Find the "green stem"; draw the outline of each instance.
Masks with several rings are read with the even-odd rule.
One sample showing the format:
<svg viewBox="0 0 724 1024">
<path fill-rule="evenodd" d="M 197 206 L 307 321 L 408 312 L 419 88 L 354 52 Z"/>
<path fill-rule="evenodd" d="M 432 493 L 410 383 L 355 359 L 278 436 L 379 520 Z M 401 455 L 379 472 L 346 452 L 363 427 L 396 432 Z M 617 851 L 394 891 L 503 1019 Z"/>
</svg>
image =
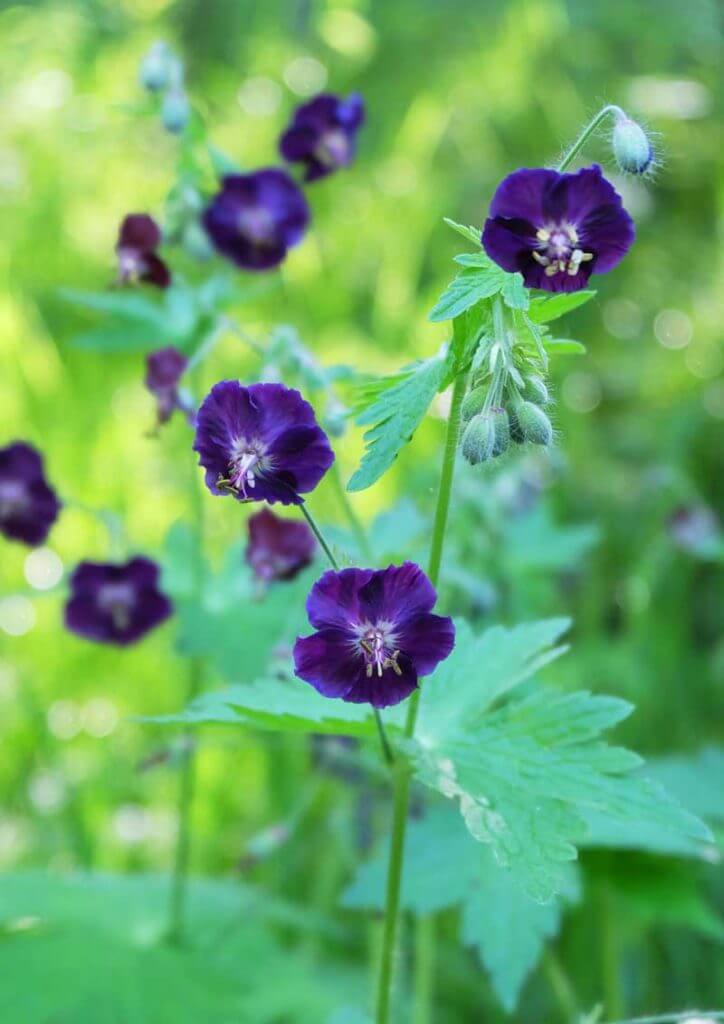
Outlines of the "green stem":
<svg viewBox="0 0 724 1024">
<path fill-rule="evenodd" d="M 300 505 L 302 512 L 306 519 L 311 529 L 324 552 L 333 569 L 339 570 L 339 565 L 337 561 L 310 512 L 305 502 Z"/>
<path fill-rule="evenodd" d="M 336 459 L 331 470 L 331 478 L 337 492 L 339 500 L 350 527 L 366 560 L 370 563 L 374 562 L 373 554 L 365 530 L 350 501 L 339 471 Z"/>
<path fill-rule="evenodd" d="M 575 993 L 568 977 L 555 951 L 549 948 L 546 952 L 544 959 L 544 966 L 551 988 L 560 1007 L 563 1021 L 567 1024 L 572 1024 L 579 1019 L 580 1012 Z"/>
<path fill-rule="evenodd" d="M 415 940 L 415 982 L 413 1016 L 413 1024 L 432 1024 L 432 1012 L 436 933 L 436 924 L 434 915 L 430 914 L 418 918 L 416 925 Z"/>
<path fill-rule="evenodd" d="M 622 109 L 615 105 L 605 105 L 584 128 L 576 139 L 566 152 L 558 165 L 557 170 L 561 172 L 568 168 L 585 144 L 588 139 L 598 128 L 601 124 L 609 115 L 613 115 L 622 117 L 626 116 Z"/>
<path fill-rule="evenodd" d="M 396 765 L 393 804 L 393 817 L 389 863 L 387 878 L 384 934 L 378 980 L 376 1015 L 376 1024 L 386 1024 L 389 1020 L 396 940 L 398 927 L 400 894 L 410 783 L 410 773 L 407 766 L 398 761 Z M 454 381 L 430 551 L 428 574 L 434 586 L 438 582 L 453 480 L 460 427 L 461 407 L 467 384 L 467 374 L 460 374 Z M 406 737 L 411 738 L 414 733 L 419 706 L 420 692 L 419 687 L 410 698 L 405 728 Z M 427 968 L 432 969 L 432 957 Z"/>
</svg>

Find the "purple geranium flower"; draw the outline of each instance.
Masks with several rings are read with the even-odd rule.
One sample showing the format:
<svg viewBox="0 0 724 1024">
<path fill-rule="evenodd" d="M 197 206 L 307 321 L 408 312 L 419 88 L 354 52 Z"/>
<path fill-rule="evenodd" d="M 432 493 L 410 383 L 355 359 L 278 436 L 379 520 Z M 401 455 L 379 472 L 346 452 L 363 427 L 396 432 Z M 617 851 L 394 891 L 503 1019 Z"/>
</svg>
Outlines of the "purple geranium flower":
<svg viewBox="0 0 724 1024">
<path fill-rule="evenodd" d="M 60 502 L 45 478 L 42 457 L 34 448 L 23 442 L 15 442 L 0 450 L 0 530 L 8 539 L 17 540 L 32 546 L 38 545 L 44 542 L 59 512 Z"/>
<path fill-rule="evenodd" d="M 205 399 L 198 413 L 194 448 L 199 454 L 199 461 L 206 471 L 206 484 L 213 494 L 232 494 L 240 501 L 266 501 L 270 503 L 302 504 L 301 494 L 313 490 L 335 460 L 325 434 L 317 423 L 313 409 L 297 391 L 276 383 L 260 383 L 244 387 L 238 381 L 226 380 L 215 385 Z"/>
<path fill-rule="evenodd" d="M 353 94 L 345 99 L 329 94 L 322 94 L 297 108 L 289 126 L 280 139 L 280 152 L 288 162 L 300 162 L 306 165 L 305 181 L 314 181 L 350 164 L 354 158 L 356 147 L 356 136 L 365 119 L 364 101 L 359 94 Z"/>
<path fill-rule="evenodd" d="M 172 614 L 172 603 L 158 588 L 159 568 L 153 561 L 143 557 L 137 557 L 121 565 L 84 561 L 77 566 L 70 579 L 70 596 L 65 609 L 65 625 L 70 631 L 93 641 L 123 646 L 135 643 L 151 630 L 167 619 Z"/>
<path fill-rule="evenodd" d="M 178 384 L 188 365 L 188 358 L 174 347 L 170 346 L 148 354 L 146 361 L 147 369 L 145 380 L 146 387 L 156 399 L 158 424 L 163 424 L 169 420 L 175 409 L 184 407 L 180 400 Z"/>
<path fill-rule="evenodd" d="M 280 264 L 290 248 L 301 241 L 309 222 L 309 208 L 301 189 L 285 171 L 275 168 L 266 168 L 250 174 L 225 176 L 222 181 L 222 187 L 203 214 L 203 224 L 214 245 L 219 252 L 239 266 L 249 270 L 267 270 Z"/>
<path fill-rule="evenodd" d="M 496 190 L 482 234 L 482 244 L 489 257 L 505 270 L 522 273 L 526 286 L 554 292 L 571 292 L 585 288 L 592 273 L 608 272 L 617 265 L 633 243 L 635 235 L 634 223 L 622 205 L 621 197 L 603 176 L 597 164 L 574 173 L 562 173 L 548 169 L 520 169 L 504 179 Z"/>
<path fill-rule="evenodd" d="M 304 568 L 312 562 L 316 548 L 316 541 L 310 528 L 303 522 L 293 521 L 279 517 L 268 508 L 264 508 L 248 520 L 249 542 L 246 551 L 246 559 L 258 579 L 265 582 L 276 580 L 290 581 Z"/>
<path fill-rule="evenodd" d="M 157 255 L 156 250 L 161 242 L 161 231 L 153 218 L 146 214 L 128 214 L 121 224 L 116 250 L 118 258 L 119 279 L 123 283 L 141 281 L 149 283 L 164 289 L 170 284 L 171 278 L 170 272 L 165 262 Z"/>
<path fill-rule="evenodd" d="M 294 649 L 295 673 L 325 695 L 356 703 L 368 703 L 379 708 L 399 703 L 417 687 L 419 677 L 427 675 L 450 654 L 454 646 L 455 630 L 451 618 L 430 614 L 437 596 L 429 579 L 417 565 L 407 562 L 400 566 L 389 566 L 386 570 L 352 569 L 326 572 L 312 588 L 307 601 L 308 618 L 317 631 L 310 636 L 297 639 Z"/>
</svg>

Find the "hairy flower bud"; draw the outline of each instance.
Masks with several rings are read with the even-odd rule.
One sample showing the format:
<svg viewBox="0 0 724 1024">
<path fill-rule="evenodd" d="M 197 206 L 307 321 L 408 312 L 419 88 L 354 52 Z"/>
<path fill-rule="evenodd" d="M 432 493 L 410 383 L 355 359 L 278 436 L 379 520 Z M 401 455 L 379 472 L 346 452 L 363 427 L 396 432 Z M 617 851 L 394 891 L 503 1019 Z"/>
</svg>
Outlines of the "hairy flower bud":
<svg viewBox="0 0 724 1024">
<path fill-rule="evenodd" d="M 188 99 L 182 88 L 176 87 L 168 90 L 164 95 L 161 107 L 161 119 L 166 130 L 174 134 L 179 134 L 187 125 L 190 115 L 190 107 Z"/>
<path fill-rule="evenodd" d="M 612 136 L 612 148 L 619 167 L 623 172 L 638 175 L 643 174 L 650 169 L 654 159 L 654 151 L 648 136 L 641 126 L 621 112 L 616 118 Z"/>
<path fill-rule="evenodd" d="M 510 439 L 510 431 L 508 417 L 504 409 L 500 408 L 492 408 L 488 412 L 475 415 L 470 421 L 463 435 L 462 444 L 463 455 L 470 464 L 475 465 L 500 455 L 509 447 Z"/>
<path fill-rule="evenodd" d="M 169 46 L 164 41 L 157 41 L 151 47 L 141 62 L 139 73 L 140 82 L 143 87 L 152 92 L 157 92 L 166 88 L 170 81 L 172 55 Z"/>
<path fill-rule="evenodd" d="M 480 412 L 484 406 L 487 390 L 484 386 L 480 385 L 471 389 L 465 397 L 461 407 L 461 415 L 463 422 L 467 423 L 476 415 Z"/>
<path fill-rule="evenodd" d="M 553 437 L 553 428 L 550 420 L 544 411 L 531 401 L 520 401 L 515 404 L 514 409 L 515 424 L 522 441 L 528 442 L 539 445 L 547 446 L 551 444 Z"/>
<path fill-rule="evenodd" d="M 526 378 L 523 393 L 524 398 L 540 406 L 547 404 L 550 400 L 549 392 L 546 384 L 541 376 L 533 374 Z"/>
</svg>

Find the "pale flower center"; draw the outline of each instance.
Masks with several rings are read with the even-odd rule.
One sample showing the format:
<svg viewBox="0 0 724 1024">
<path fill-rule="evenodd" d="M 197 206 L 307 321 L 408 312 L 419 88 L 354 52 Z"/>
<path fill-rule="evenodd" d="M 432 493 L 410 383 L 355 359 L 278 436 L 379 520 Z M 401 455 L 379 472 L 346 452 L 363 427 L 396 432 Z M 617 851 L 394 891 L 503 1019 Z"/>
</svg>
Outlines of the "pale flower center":
<svg viewBox="0 0 724 1024">
<path fill-rule="evenodd" d="M 356 627 L 357 637 L 356 642 L 365 659 L 367 677 L 371 678 L 374 672 L 381 678 L 385 670 L 391 668 L 397 676 L 402 676 L 402 670 L 397 662 L 401 651 L 395 647 L 396 639 L 391 623 L 379 622 L 373 625 L 367 622 Z"/>
<path fill-rule="evenodd" d="M 130 624 L 131 611 L 135 601 L 135 592 L 133 586 L 128 582 L 105 583 L 100 589 L 98 596 L 98 604 L 101 609 L 110 614 L 115 628 L 119 630 L 126 630 Z"/>
<path fill-rule="evenodd" d="M 22 481 L 14 480 L 5 480 L 0 482 L 0 519 L 4 519 L 8 518 L 22 510 L 27 500 L 27 493 L 25 485 Z"/>
<path fill-rule="evenodd" d="M 567 222 L 561 224 L 550 224 L 535 233 L 539 244 L 531 253 L 534 259 L 543 267 L 546 276 L 551 277 L 560 273 L 566 273 L 570 276 L 575 276 L 579 271 L 581 263 L 593 260 L 593 253 L 583 251 L 579 246 L 579 237 L 575 226 Z"/>
<path fill-rule="evenodd" d="M 251 242 L 257 245 L 263 245 L 271 243 L 274 238 L 275 226 L 274 221 L 268 210 L 260 206 L 243 208 L 238 215 L 238 227 L 241 234 Z"/>
<path fill-rule="evenodd" d="M 315 149 L 314 154 L 323 165 L 330 167 L 344 166 L 349 161 L 350 153 L 350 140 L 344 131 L 337 129 L 331 129 L 323 133 Z"/>
<path fill-rule="evenodd" d="M 265 445 L 256 439 L 238 438 L 233 444 L 227 479 L 219 479 L 216 486 L 224 486 L 238 493 L 245 499 L 250 499 L 249 491 L 253 490 L 256 486 L 258 476 L 271 468 L 271 462 Z"/>
</svg>

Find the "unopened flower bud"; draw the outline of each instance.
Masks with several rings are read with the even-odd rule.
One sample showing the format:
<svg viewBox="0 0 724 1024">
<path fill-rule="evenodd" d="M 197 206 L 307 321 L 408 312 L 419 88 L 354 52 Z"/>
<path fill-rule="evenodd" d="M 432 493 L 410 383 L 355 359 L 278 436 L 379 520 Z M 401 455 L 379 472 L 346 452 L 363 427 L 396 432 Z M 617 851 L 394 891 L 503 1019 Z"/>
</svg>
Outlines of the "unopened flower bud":
<svg viewBox="0 0 724 1024">
<path fill-rule="evenodd" d="M 190 106 L 185 92 L 180 88 L 171 88 L 164 95 L 161 108 L 161 119 L 166 130 L 174 134 L 179 134 L 187 125 L 190 115 Z"/>
<path fill-rule="evenodd" d="M 553 437 L 553 428 L 550 420 L 544 411 L 531 401 L 519 401 L 514 408 L 514 414 L 517 430 L 523 441 L 539 445 L 547 446 L 551 444 Z"/>
<path fill-rule="evenodd" d="M 540 406 L 547 404 L 550 399 L 549 391 L 543 378 L 537 375 L 531 375 L 526 378 L 523 393 L 524 398 Z"/>
<path fill-rule="evenodd" d="M 466 423 L 470 421 L 472 417 L 482 411 L 485 401 L 487 390 L 484 386 L 476 386 L 470 390 L 464 399 L 461 408 L 461 419 Z"/>
<path fill-rule="evenodd" d="M 510 441 L 510 435 L 508 419 L 505 409 L 493 408 L 487 412 L 474 415 L 465 430 L 462 441 L 462 449 L 463 455 L 470 464 L 475 465 L 500 455 L 508 448 Z"/>
<path fill-rule="evenodd" d="M 160 91 L 168 86 L 170 82 L 170 74 L 172 55 L 170 49 L 164 41 L 158 41 L 153 44 L 141 63 L 139 73 L 141 85 L 148 90 L 154 92 Z"/>
<path fill-rule="evenodd" d="M 619 167 L 623 172 L 637 175 L 644 174 L 652 165 L 654 158 L 654 151 L 648 136 L 641 126 L 621 112 L 616 118 L 612 136 L 612 148 Z"/>
</svg>

